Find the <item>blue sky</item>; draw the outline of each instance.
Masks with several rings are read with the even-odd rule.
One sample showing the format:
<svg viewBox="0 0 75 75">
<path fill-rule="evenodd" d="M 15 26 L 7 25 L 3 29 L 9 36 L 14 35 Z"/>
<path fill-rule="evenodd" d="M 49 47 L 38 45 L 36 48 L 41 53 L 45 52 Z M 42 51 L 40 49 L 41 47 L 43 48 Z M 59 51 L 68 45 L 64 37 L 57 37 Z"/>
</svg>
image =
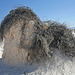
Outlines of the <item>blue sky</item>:
<svg viewBox="0 0 75 75">
<path fill-rule="evenodd" d="M 49 20 L 58 21 L 62 23 L 64 22 L 68 24 L 69 27 L 75 27 L 75 0 L 0 0 L 0 24 L 1 22 L 5 16 L 9 13 L 9 11 L 16 8 L 16 7 L 23 6 L 28 6 L 38 15 L 41 20 Z"/>
</svg>

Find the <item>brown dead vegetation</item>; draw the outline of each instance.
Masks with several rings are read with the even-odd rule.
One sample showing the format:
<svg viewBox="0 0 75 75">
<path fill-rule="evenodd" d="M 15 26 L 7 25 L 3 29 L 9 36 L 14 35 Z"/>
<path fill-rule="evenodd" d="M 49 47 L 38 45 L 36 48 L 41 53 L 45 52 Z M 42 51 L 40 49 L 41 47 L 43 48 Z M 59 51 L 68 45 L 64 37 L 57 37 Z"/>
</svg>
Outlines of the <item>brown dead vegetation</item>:
<svg viewBox="0 0 75 75">
<path fill-rule="evenodd" d="M 6 62 L 11 64 L 11 62 L 13 62 L 12 64 L 19 64 L 23 63 L 23 64 L 29 61 L 35 61 L 35 60 L 37 61 L 44 58 L 47 59 L 47 58 L 51 59 L 53 51 L 53 49 L 55 49 L 64 52 L 67 56 L 71 56 L 74 57 L 75 55 L 75 42 L 73 36 L 72 38 L 72 34 L 71 30 L 70 30 L 63 24 L 57 23 L 59 22 L 47 21 L 44 22 L 40 21 L 40 20 L 37 16 L 30 8 L 26 7 L 20 7 L 10 12 L 4 19 L 1 24 L 1 37 L 5 39 L 4 51 L 3 56 L 3 60 L 6 61 Z"/>
</svg>

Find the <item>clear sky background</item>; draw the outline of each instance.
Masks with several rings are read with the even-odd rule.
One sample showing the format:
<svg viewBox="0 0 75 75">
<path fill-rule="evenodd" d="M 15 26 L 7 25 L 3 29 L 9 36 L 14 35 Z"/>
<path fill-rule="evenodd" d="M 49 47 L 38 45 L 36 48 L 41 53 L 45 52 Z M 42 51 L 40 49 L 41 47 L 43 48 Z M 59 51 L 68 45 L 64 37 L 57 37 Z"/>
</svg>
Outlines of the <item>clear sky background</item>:
<svg viewBox="0 0 75 75">
<path fill-rule="evenodd" d="M 42 21 L 46 20 L 50 20 L 57 21 L 61 23 L 65 22 L 66 23 L 67 23 L 69 27 L 75 27 L 75 0 L 0 0 L 0 24 L 1 22 L 5 16 L 9 13 L 9 11 L 16 8 L 16 7 L 23 6 L 29 6 L 39 17 Z"/>
</svg>

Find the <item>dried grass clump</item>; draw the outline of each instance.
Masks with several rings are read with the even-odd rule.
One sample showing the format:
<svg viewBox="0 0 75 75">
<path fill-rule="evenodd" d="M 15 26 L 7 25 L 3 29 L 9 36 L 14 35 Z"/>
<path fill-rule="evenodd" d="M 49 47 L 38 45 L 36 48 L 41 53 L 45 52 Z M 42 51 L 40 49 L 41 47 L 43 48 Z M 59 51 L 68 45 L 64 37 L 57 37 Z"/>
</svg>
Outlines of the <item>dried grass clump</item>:
<svg viewBox="0 0 75 75">
<path fill-rule="evenodd" d="M 49 36 L 49 37 L 46 37 L 47 39 L 49 39 L 49 37 L 51 38 L 51 34 L 53 39 L 50 43 L 49 46 L 50 48 L 56 48 L 63 51 L 66 54 L 70 56 L 72 56 L 72 57 L 75 56 L 75 41 L 72 34 L 72 31 L 66 27 L 64 24 L 61 24 L 57 22 L 51 22 L 51 21 L 47 21 L 48 24 L 50 24 L 47 30 L 46 29 L 44 34 L 47 34 L 47 36 Z M 43 35 L 46 36 L 46 35 Z M 49 42 L 49 40 L 48 41 Z M 50 36 L 49 35 L 50 35 Z"/>
<path fill-rule="evenodd" d="M 29 61 L 35 61 L 40 60 L 44 58 L 45 59 L 49 58 L 49 60 L 52 56 L 54 50 L 58 50 L 66 54 L 66 55 L 74 57 L 75 55 L 75 42 L 73 36 L 72 38 L 72 33 L 70 29 L 69 29 L 63 24 L 58 23 L 60 22 L 48 21 L 42 22 L 37 16 L 30 8 L 26 7 L 20 7 L 16 9 L 11 11 L 10 12 L 4 19 L 1 24 L 1 34 L 2 38 L 5 38 L 5 44 L 4 48 L 7 49 L 3 55 L 4 55 L 4 59 L 6 59 L 5 53 L 7 56 L 7 58 L 11 56 L 11 55 L 13 56 L 12 52 L 13 54 L 14 52 L 12 51 L 18 52 L 17 57 L 15 52 L 15 54 L 14 58 L 18 59 L 20 62 L 24 62 L 25 64 L 24 60 Z M 11 53 L 9 56 L 9 52 L 11 48 Z M 20 58 L 19 55 L 23 56 L 23 58 Z M 10 60 L 13 60 L 13 57 L 11 57 L 12 59 Z M 12 44 L 13 46 L 13 50 L 12 49 Z M 28 52 L 27 53 L 27 54 L 24 53 Z M 7 52 L 8 49 L 8 54 Z M 24 54 L 21 54 L 22 53 Z M 26 55 L 28 56 L 25 56 Z M 27 59 L 24 59 L 25 58 Z M 17 63 L 17 60 L 16 61 Z"/>
</svg>

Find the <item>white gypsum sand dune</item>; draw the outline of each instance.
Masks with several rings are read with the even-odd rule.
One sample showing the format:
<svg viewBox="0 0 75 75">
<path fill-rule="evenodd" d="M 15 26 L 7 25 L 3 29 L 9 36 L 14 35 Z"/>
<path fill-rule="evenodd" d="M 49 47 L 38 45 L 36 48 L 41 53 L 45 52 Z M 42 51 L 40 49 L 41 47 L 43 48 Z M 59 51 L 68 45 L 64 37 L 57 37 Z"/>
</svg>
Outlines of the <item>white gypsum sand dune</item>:
<svg viewBox="0 0 75 75">
<path fill-rule="evenodd" d="M 75 32 L 73 30 L 72 33 L 75 38 Z"/>
<path fill-rule="evenodd" d="M 3 50 L 4 45 L 4 41 L 2 42 L 0 42 L 0 58 L 2 58 L 3 51 L 4 49 Z"/>
</svg>

